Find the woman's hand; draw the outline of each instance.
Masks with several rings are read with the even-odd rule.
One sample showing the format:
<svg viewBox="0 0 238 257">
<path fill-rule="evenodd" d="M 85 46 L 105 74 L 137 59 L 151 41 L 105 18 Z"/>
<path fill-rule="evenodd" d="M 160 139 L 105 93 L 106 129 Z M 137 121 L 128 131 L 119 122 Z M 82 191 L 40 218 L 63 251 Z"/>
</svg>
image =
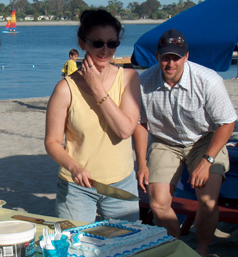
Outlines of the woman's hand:
<svg viewBox="0 0 238 257">
<path fill-rule="evenodd" d="M 102 86 L 101 79 L 101 75 L 97 68 L 95 66 L 92 59 L 88 53 L 85 56 L 85 57 L 82 62 L 82 69 L 81 67 L 80 73 L 83 77 L 85 80 L 86 84 L 90 87 L 92 91 L 95 89 L 93 88 L 99 85 Z"/>
<path fill-rule="evenodd" d="M 92 188 L 92 187 L 89 181 L 89 178 L 91 178 L 90 173 L 85 169 L 81 167 L 76 167 L 78 168 L 74 168 L 71 172 L 71 176 L 74 182 L 75 183 L 83 187 L 87 187 Z"/>
</svg>

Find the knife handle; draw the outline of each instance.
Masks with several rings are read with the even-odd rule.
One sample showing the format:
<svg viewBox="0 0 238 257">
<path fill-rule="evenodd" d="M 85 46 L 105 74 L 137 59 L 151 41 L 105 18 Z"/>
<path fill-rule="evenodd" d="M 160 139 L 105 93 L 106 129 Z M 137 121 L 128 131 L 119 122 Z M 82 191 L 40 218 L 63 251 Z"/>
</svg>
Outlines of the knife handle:
<svg viewBox="0 0 238 257">
<path fill-rule="evenodd" d="M 14 215 L 13 218 L 15 219 L 27 221 L 33 222 L 39 224 L 43 223 L 45 221 L 44 219 L 40 219 L 27 216 L 19 215 Z"/>
<path fill-rule="evenodd" d="M 90 178 L 89 177 L 89 181 L 94 188 L 96 188 L 96 181 Z"/>
</svg>

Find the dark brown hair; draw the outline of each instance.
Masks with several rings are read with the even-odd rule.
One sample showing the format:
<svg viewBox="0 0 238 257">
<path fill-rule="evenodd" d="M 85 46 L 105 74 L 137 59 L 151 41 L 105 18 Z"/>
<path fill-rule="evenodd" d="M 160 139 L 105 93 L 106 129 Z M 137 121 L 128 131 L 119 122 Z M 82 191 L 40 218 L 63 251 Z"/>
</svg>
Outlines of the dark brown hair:
<svg viewBox="0 0 238 257">
<path fill-rule="evenodd" d="M 117 35 L 117 39 L 119 39 L 120 35 L 120 34 L 123 30 L 121 23 L 107 11 L 102 9 L 98 9 L 96 10 L 86 10 L 81 14 L 80 19 L 80 25 L 78 31 L 78 38 L 80 38 L 85 41 L 85 37 L 87 37 L 88 33 L 90 33 L 94 26 L 111 26 L 115 28 Z"/>
<path fill-rule="evenodd" d="M 69 53 L 69 58 L 72 54 L 72 56 L 75 55 L 79 55 L 79 52 L 75 49 L 71 49 Z"/>
</svg>

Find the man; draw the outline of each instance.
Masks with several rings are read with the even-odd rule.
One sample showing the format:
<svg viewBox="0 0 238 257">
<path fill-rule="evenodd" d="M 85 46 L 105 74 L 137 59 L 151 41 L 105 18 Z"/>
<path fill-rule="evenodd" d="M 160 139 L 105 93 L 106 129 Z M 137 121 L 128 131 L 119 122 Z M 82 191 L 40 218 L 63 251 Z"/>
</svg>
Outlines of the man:
<svg viewBox="0 0 238 257">
<path fill-rule="evenodd" d="M 159 40 L 157 47 L 156 58 L 160 62 L 141 74 L 141 86 L 142 102 L 141 119 L 133 135 L 137 159 L 139 184 L 145 193 L 147 184 L 151 208 L 153 212 L 155 224 L 167 228 L 169 234 L 179 238 L 180 234 L 179 222 L 171 206 L 172 199 L 178 181 L 186 163 L 190 176 L 188 183 L 195 189 L 199 204 L 196 217 L 196 228 L 198 240 L 197 252 L 202 256 L 206 256 L 208 246 L 212 238 L 218 222 L 219 214 L 217 205 L 220 189 L 225 177 L 225 173 L 229 168 L 229 160 L 225 145 L 232 133 L 237 117 L 224 85 L 223 80 L 217 73 L 212 70 L 188 61 L 188 45 L 183 35 L 179 31 L 172 29 L 163 34 Z M 147 154 L 147 142 L 148 138 L 147 123 L 150 129 L 151 143 Z"/>
</svg>

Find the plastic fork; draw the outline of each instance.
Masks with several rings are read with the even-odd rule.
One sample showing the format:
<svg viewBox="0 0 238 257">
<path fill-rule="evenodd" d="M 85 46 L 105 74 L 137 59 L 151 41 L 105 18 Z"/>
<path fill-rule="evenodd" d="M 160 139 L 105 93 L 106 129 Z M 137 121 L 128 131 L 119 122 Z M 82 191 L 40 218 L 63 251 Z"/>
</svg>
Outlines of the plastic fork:
<svg viewBox="0 0 238 257">
<path fill-rule="evenodd" d="M 45 228 L 45 236 L 46 240 L 45 249 L 50 250 L 54 250 L 55 248 L 52 244 L 51 239 L 48 232 L 48 228 Z M 44 233 L 43 234 L 44 236 Z"/>
<path fill-rule="evenodd" d="M 55 229 L 55 236 L 54 240 L 60 240 L 61 238 L 61 228 L 59 223 L 55 223 L 54 227 Z"/>
</svg>

